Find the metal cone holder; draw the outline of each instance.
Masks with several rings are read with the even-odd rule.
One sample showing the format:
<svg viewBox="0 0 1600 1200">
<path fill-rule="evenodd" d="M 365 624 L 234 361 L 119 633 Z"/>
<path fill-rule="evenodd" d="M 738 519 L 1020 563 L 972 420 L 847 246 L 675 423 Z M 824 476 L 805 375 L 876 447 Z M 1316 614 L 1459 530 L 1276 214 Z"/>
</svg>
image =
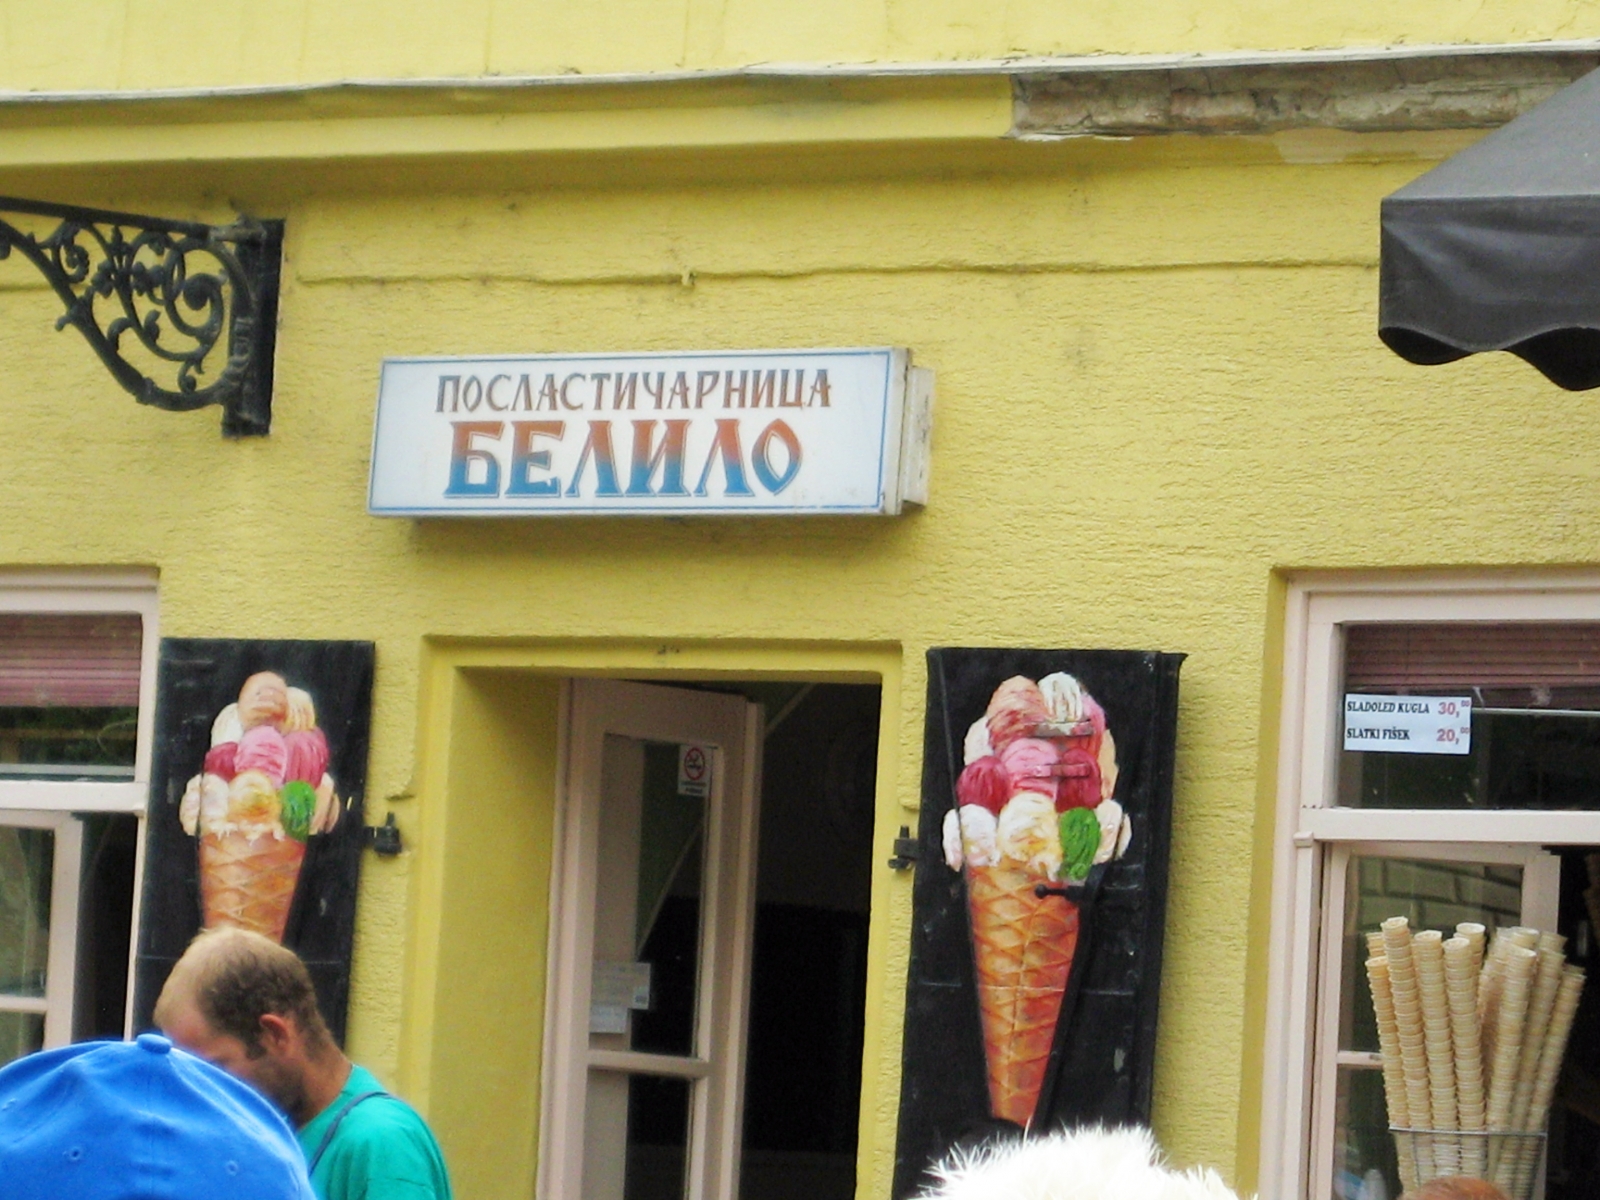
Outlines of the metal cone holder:
<svg viewBox="0 0 1600 1200">
<path fill-rule="evenodd" d="M 1391 1127 L 1401 1162 L 1407 1161 L 1406 1149 L 1410 1151 L 1409 1161 L 1417 1165 L 1417 1178 L 1401 1178 L 1402 1188 L 1409 1191 L 1432 1179 L 1448 1175 L 1479 1179 L 1496 1184 L 1513 1200 L 1530 1200 L 1548 1135 L 1542 1131 L 1474 1131 L 1414 1129 Z M 1460 1162 L 1462 1168 L 1442 1170 L 1435 1165 L 1442 1160 Z"/>
</svg>

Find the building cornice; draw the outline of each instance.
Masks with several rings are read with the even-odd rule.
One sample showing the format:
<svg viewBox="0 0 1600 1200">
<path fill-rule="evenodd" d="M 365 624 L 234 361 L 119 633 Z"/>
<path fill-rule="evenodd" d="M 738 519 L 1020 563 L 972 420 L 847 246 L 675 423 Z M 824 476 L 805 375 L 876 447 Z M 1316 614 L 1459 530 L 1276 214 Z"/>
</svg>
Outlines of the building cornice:
<svg viewBox="0 0 1600 1200">
<path fill-rule="evenodd" d="M 966 163 L 1016 164 L 1030 142 L 1076 143 L 1086 153 L 1111 152 L 1114 140 L 1134 139 L 1160 155 L 1208 154 L 1322 163 L 1350 158 L 1433 158 L 1455 152 L 1461 139 L 1508 121 L 1600 63 L 1600 40 L 1509 45 L 1419 46 L 1197 55 L 1053 57 L 935 63 L 762 64 L 730 70 L 653 74 L 399 79 L 146 91 L 0 92 L 0 172 L 17 195 L 80 194 L 83 179 L 131 181 L 174 170 L 244 195 L 376 170 L 380 180 L 420 179 L 430 186 L 516 186 L 535 157 L 544 178 L 592 178 L 594 169 L 570 164 L 609 162 L 611 171 L 694 174 L 712 160 L 780 169 L 785 157 L 872 147 L 877 162 L 889 146 Z"/>
<path fill-rule="evenodd" d="M 1193 91 L 1201 79 L 1231 90 L 1258 79 L 1280 86 L 1331 86 L 1340 89 L 1453 80 L 1472 93 L 1492 91 L 1496 80 L 1537 88 L 1558 78 L 1569 80 L 1600 63 L 1600 39 L 1515 43 L 1410 45 L 1172 54 L 1102 54 L 917 62 L 761 63 L 732 68 L 648 72 L 409 78 L 356 78 L 322 81 L 162 89 L 0 90 L 0 110 L 44 112 L 61 108 L 163 108 L 200 103 L 211 105 L 289 103 L 309 115 L 323 115 L 343 102 L 368 109 L 374 101 L 403 108 L 416 103 L 436 112 L 441 105 L 479 113 L 500 103 L 514 108 L 539 107 L 541 98 L 587 91 L 679 90 L 754 85 L 759 92 L 773 85 L 865 81 L 929 81 L 986 78 L 1010 80 L 1022 101 L 1042 105 L 1049 96 L 1124 89 L 1142 95 L 1170 80 L 1181 91 Z M 1148 123 L 1136 118 L 1136 130 Z"/>
<path fill-rule="evenodd" d="M 1489 129 L 1503 125 L 1600 65 L 1600 46 L 1582 49 L 1421 54 L 1295 62 L 1234 62 L 1122 71 L 1041 73 L 1014 77 L 1014 137 L 1051 140 L 1083 136 L 1120 137 L 1180 134 L 1264 135 L 1299 129 L 1332 129 L 1354 133 Z"/>
</svg>

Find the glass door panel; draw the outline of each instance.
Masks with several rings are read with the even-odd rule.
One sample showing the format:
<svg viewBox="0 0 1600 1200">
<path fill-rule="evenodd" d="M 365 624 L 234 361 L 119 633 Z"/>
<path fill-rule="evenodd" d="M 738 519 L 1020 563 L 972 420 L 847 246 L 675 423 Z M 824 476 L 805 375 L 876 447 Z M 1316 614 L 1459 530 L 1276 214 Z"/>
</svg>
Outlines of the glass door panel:
<svg viewBox="0 0 1600 1200">
<path fill-rule="evenodd" d="M 553 962 L 555 988 L 540 1194 L 577 1196 L 585 1200 L 732 1200 L 738 1175 L 739 1113 L 753 900 L 754 780 L 759 751 L 759 710 L 740 696 L 609 681 L 573 682 Z"/>
<path fill-rule="evenodd" d="M 54 830 L 0 825 L 0 996 L 7 1000 L 25 998 L 44 999 L 48 963 Z"/>
<path fill-rule="evenodd" d="M 679 745 L 607 734 L 604 741 L 591 995 L 590 1048 L 686 1056 L 694 1053 L 707 807 L 705 796 L 680 794 L 678 782 Z"/>
<path fill-rule="evenodd" d="M 692 1111 L 692 1082 L 688 1079 L 592 1070 L 589 1078 L 584 1197 L 619 1197 L 623 1200 L 683 1200 L 687 1189 Z M 618 1129 L 624 1131 L 620 1141 L 614 1140 Z"/>
<path fill-rule="evenodd" d="M 47 976 L 50 941 L 50 918 L 54 855 L 54 830 L 0 825 L 0 1065 L 39 1049 L 44 1045 Z"/>
<path fill-rule="evenodd" d="M 0 811 L 0 1065 L 48 1045 L 61 1045 L 70 1040 L 71 1026 L 81 822 L 66 814 Z"/>
</svg>

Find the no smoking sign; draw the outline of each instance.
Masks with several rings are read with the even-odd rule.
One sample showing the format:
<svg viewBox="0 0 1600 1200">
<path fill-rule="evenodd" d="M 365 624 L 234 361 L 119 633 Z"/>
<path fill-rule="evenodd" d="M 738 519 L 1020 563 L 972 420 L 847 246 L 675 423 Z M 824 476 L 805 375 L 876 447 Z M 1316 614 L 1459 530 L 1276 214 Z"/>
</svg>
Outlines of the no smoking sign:
<svg viewBox="0 0 1600 1200">
<path fill-rule="evenodd" d="M 682 744 L 679 749 L 677 793 L 682 796 L 704 798 L 708 796 L 710 788 L 712 747 L 698 744 Z"/>
</svg>

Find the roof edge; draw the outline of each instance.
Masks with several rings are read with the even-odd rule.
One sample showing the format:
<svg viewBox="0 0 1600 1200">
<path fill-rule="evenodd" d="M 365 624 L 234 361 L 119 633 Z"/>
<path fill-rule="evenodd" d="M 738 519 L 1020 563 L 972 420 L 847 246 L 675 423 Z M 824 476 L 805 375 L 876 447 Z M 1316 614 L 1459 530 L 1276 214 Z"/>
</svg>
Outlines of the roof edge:
<svg viewBox="0 0 1600 1200">
<path fill-rule="evenodd" d="M 307 82 L 142 89 L 69 90 L 0 90 L 0 107 L 75 105 L 118 105 L 174 101 L 292 97 L 371 92 L 506 92 L 750 82 L 929 79 L 989 76 L 1018 80 L 1070 76 L 1117 75 L 1225 68 L 1291 68 L 1502 56 L 1576 56 L 1600 54 L 1599 38 L 1515 43 L 1441 44 L 1149 54 L 1094 54 L 919 62 L 761 63 L 738 67 L 670 71 L 391 78 L 352 78 Z"/>
</svg>

